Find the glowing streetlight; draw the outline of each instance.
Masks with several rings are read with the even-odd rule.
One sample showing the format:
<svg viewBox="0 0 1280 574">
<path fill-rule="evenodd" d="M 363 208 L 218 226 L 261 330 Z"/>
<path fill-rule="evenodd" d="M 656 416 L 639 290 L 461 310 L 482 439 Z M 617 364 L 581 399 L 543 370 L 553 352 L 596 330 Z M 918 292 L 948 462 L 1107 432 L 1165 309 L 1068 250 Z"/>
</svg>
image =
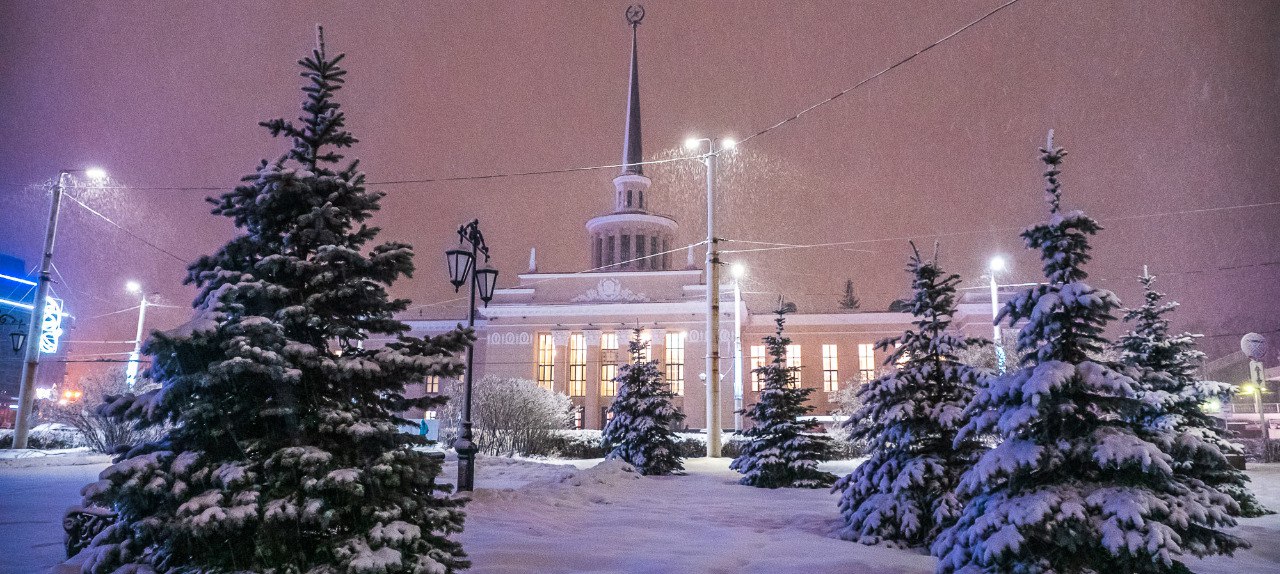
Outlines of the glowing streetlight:
<svg viewBox="0 0 1280 574">
<path fill-rule="evenodd" d="M 98 167 L 92 167 L 84 170 L 85 176 L 89 179 L 96 183 L 106 182 L 107 176 L 106 171 Z"/>
<path fill-rule="evenodd" d="M 15 422 L 13 449 L 26 449 L 35 394 L 35 383 L 39 365 L 40 345 L 33 343 L 39 340 L 43 323 L 43 311 L 47 304 L 53 253 L 61 198 L 67 185 L 68 178 L 74 173 L 83 173 L 91 180 L 98 182 L 105 181 L 107 173 L 102 169 L 97 167 L 85 169 L 65 169 L 60 171 L 52 191 L 51 205 L 39 275 L 37 277 L 36 294 L 27 339 L 34 344 L 26 346 L 26 355 L 21 377 L 17 418 Z"/>
</svg>

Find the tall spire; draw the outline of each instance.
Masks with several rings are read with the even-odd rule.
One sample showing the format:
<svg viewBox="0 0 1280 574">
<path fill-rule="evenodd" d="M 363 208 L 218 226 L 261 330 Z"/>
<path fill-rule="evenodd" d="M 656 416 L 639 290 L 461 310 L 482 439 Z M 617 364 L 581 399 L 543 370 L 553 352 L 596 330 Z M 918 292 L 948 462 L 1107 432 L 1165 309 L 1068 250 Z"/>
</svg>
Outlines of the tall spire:
<svg viewBox="0 0 1280 574">
<path fill-rule="evenodd" d="M 632 45 L 630 69 L 629 92 L 622 163 L 622 174 L 644 175 L 641 163 L 643 160 L 642 147 L 640 105 L 639 94 L 637 43 L 637 34 L 638 26 L 645 15 L 644 8 L 637 3 L 628 7 L 626 17 L 632 28 Z"/>
</svg>

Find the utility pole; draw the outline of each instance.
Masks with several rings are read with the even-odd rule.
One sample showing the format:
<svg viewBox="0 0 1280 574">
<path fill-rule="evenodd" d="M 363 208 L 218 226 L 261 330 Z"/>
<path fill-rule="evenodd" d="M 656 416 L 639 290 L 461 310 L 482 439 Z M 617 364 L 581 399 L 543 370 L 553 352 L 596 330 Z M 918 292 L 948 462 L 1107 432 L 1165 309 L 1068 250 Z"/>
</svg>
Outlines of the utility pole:
<svg viewBox="0 0 1280 574">
<path fill-rule="evenodd" d="M 50 273 L 61 199 L 64 191 L 66 177 L 71 174 L 73 170 L 61 170 L 53 190 L 52 200 L 40 270 L 37 280 L 36 296 L 31 312 L 24 365 L 21 378 L 18 409 L 12 449 L 27 449 L 35 391 L 35 382 L 39 364 L 40 342 L 44 314 L 51 277 Z"/>
<path fill-rule="evenodd" d="M 717 157 L 722 152 L 736 147 L 736 142 L 728 137 L 723 140 L 708 138 L 689 138 L 684 144 L 688 150 L 698 150 L 703 142 L 707 142 L 708 152 L 702 157 L 706 172 L 707 202 L 707 246 L 706 257 L 707 303 L 706 334 L 705 339 L 707 346 L 705 374 L 706 394 L 707 457 L 720 458 L 722 425 L 720 408 L 719 337 L 720 308 L 719 295 L 719 261 L 718 239 L 715 235 L 714 183 Z"/>
<path fill-rule="evenodd" d="M 134 343 L 134 347 L 129 357 L 129 362 L 126 372 L 126 386 L 128 391 L 132 392 L 136 384 L 137 376 L 139 368 L 140 350 L 143 332 L 146 311 L 148 303 L 146 293 L 142 288 L 140 284 L 135 282 L 130 282 L 127 286 L 127 290 L 131 292 L 136 292 L 140 294 L 140 302 L 138 319 Z"/>
</svg>

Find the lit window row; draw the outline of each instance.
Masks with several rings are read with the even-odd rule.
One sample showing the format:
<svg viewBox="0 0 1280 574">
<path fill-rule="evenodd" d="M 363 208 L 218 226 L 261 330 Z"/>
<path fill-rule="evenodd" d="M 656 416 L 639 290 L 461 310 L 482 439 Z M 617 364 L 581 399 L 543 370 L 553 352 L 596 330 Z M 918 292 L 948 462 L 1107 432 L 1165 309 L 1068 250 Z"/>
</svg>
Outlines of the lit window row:
<svg viewBox="0 0 1280 574">
<path fill-rule="evenodd" d="M 674 393 L 683 395 L 685 376 L 685 333 L 681 332 L 666 333 L 664 375 Z M 586 340 L 584 333 L 572 333 L 569 338 L 568 390 L 571 397 L 586 396 L 587 368 Z M 602 396 L 616 396 L 616 384 L 614 380 L 617 374 L 620 361 L 619 336 L 617 332 L 601 333 L 600 391 Z M 553 334 L 540 332 L 537 336 L 536 363 L 537 384 L 549 390 L 554 387 L 556 353 Z M 643 361 L 649 360 L 650 354 L 648 346 L 651 336 L 647 331 L 642 333 L 640 339 L 645 344 L 639 358 Z"/>
<path fill-rule="evenodd" d="M 839 365 L 838 346 L 834 344 L 822 344 L 822 387 L 825 392 L 834 392 L 839 390 Z M 750 363 L 752 392 L 760 392 L 763 387 L 763 376 L 756 370 L 767 365 L 766 349 L 764 345 L 752 345 L 750 349 Z M 859 368 L 858 373 L 860 379 L 865 382 L 875 378 L 875 367 L 874 344 L 858 344 Z M 800 344 L 787 345 L 785 364 L 788 368 L 794 368 L 792 386 L 796 387 L 801 384 L 802 350 Z"/>
</svg>

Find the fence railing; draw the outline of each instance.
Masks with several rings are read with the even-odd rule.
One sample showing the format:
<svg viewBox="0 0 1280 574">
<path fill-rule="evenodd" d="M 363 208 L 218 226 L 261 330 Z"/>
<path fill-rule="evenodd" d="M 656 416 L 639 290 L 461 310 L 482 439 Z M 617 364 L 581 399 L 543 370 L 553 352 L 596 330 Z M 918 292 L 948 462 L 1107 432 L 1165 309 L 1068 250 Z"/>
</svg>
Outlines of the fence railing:
<svg viewBox="0 0 1280 574">
<path fill-rule="evenodd" d="M 1257 414 L 1258 411 L 1252 403 L 1225 403 L 1221 405 L 1221 412 L 1224 414 Z M 1262 412 L 1266 414 L 1280 414 L 1280 403 L 1262 403 Z"/>
</svg>

